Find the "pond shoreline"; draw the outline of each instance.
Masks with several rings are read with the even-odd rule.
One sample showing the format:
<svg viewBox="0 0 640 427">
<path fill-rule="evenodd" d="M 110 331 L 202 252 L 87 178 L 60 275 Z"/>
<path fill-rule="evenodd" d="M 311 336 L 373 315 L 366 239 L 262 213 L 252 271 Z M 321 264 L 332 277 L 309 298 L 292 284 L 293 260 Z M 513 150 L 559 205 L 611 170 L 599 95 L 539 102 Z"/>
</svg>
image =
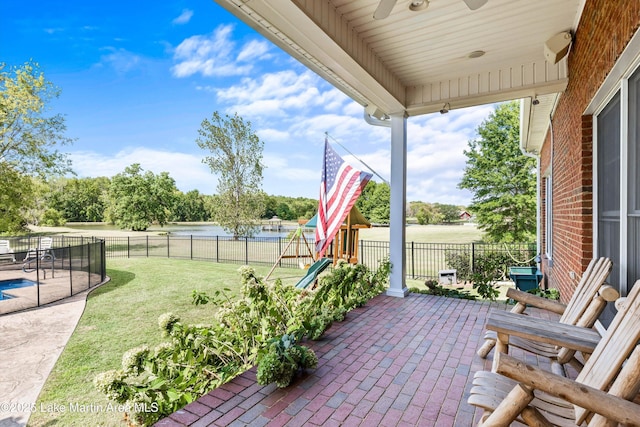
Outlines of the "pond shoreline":
<svg viewBox="0 0 640 427">
<path fill-rule="evenodd" d="M 66 226 L 56 227 L 30 226 L 31 233 L 39 234 L 56 234 L 73 236 L 96 237 L 119 237 L 154 236 L 172 234 L 170 227 L 200 227 L 204 228 L 218 226 L 212 222 L 172 222 L 163 227 L 153 225 L 149 231 L 141 231 L 119 230 L 106 223 L 70 223 Z M 406 227 L 406 242 L 435 243 L 464 243 L 481 242 L 483 233 L 474 224 L 458 225 L 423 225 L 411 224 Z M 360 239 L 372 241 L 389 241 L 390 229 L 386 227 L 375 227 L 360 230 Z M 297 221 L 283 221 L 281 226 L 286 227 L 297 228 Z M 229 235 L 226 233 L 214 233 L 204 234 L 198 230 L 192 234 L 202 236 Z M 285 233 L 271 232 L 265 235 L 273 237 L 288 235 Z M 313 240 L 313 233 L 305 233 L 308 239 Z M 185 233 L 178 233 L 182 235 L 190 235 Z"/>
</svg>

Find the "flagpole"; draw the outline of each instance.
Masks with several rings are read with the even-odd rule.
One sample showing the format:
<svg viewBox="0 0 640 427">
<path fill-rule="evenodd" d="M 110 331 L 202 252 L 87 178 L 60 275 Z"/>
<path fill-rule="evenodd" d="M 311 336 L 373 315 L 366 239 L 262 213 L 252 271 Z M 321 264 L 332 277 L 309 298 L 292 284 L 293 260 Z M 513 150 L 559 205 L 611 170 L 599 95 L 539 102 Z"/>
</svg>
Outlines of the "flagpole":
<svg viewBox="0 0 640 427">
<path fill-rule="evenodd" d="M 352 156 L 366 167 L 374 174 L 379 177 L 382 181 L 388 185 L 390 185 L 390 183 L 367 164 L 359 158 L 343 145 L 335 138 L 331 136 L 332 139 L 335 143 L 339 145 Z M 325 142 L 327 142 L 327 138 L 330 136 L 326 130 L 325 135 Z"/>
</svg>

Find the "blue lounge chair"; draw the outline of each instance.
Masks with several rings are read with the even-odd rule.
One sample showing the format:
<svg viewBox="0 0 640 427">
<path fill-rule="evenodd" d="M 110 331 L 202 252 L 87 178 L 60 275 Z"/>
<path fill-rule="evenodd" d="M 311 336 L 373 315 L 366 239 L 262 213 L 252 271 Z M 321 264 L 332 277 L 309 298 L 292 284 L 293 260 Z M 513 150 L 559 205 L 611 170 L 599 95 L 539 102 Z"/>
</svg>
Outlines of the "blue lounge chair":
<svg viewBox="0 0 640 427">
<path fill-rule="evenodd" d="M 296 288 L 305 289 L 312 285 L 317 279 L 318 275 L 334 262 L 328 258 L 321 258 L 310 266 L 305 275 L 296 285 Z"/>
</svg>

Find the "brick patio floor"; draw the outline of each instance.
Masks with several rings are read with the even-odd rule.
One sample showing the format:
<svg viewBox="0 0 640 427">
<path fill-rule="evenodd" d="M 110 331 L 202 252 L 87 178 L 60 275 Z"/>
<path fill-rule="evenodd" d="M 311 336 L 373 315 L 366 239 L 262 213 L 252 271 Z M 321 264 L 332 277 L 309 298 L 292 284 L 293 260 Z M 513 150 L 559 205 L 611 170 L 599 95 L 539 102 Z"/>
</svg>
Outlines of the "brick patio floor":
<svg viewBox="0 0 640 427">
<path fill-rule="evenodd" d="M 349 312 L 345 320 L 333 324 L 320 341 L 303 343 L 314 349 L 319 359 L 318 368 L 305 374 L 284 390 L 273 385 L 261 386 L 257 384 L 255 367 L 157 423 L 158 427 L 193 426 L 299 426 L 306 425 L 341 426 L 410 426 L 465 427 L 477 424 L 481 411 L 466 403 L 474 371 L 490 368 L 492 355 L 485 361 L 475 354 L 483 339 L 485 318 L 490 309 L 509 309 L 506 305 L 416 294 L 403 298 L 378 296 L 362 307 Z M 513 353 L 530 363 L 548 367 L 548 362 L 523 353 Z M 544 317 L 549 315 L 533 310 L 532 314 Z"/>
</svg>

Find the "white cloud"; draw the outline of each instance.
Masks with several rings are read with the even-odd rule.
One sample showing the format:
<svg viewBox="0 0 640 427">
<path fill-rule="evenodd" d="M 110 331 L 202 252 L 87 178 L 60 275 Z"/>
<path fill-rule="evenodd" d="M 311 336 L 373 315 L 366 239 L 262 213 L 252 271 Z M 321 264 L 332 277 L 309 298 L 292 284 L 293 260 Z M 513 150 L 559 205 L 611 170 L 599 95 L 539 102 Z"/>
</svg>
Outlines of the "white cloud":
<svg viewBox="0 0 640 427">
<path fill-rule="evenodd" d="M 267 167 L 265 174 L 278 179 L 300 183 L 300 181 L 308 182 L 319 182 L 319 178 L 320 174 L 319 170 L 297 167 L 291 164 L 290 163 L 288 158 L 278 153 L 265 153 L 263 159 L 264 162 Z"/>
<path fill-rule="evenodd" d="M 264 141 L 277 142 L 285 142 L 289 140 L 290 136 L 289 132 L 276 129 L 272 128 L 268 128 L 266 129 L 262 129 L 256 130 L 256 133 L 260 139 Z"/>
<path fill-rule="evenodd" d="M 328 112 L 334 113 L 343 110 L 346 104 L 351 103 L 348 97 L 325 82 L 314 73 L 308 70 L 298 73 L 293 70 L 265 73 L 256 78 L 245 77 L 236 84 L 215 91 L 218 100 L 226 104 L 225 110 L 231 114 L 236 112 L 242 116 L 253 117 L 261 117 L 265 120 L 277 118 L 282 120 L 299 122 L 309 116 L 315 116 Z"/>
<path fill-rule="evenodd" d="M 373 179 L 378 182 L 382 182 L 383 180 L 389 183 L 390 179 L 390 154 L 388 150 L 381 149 L 370 153 L 353 156 L 348 154 L 342 156 L 344 160 L 352 166 L 363 171 L 369 172 L 373 174 Z"/>
<path fill-rule="evenodd" d="M 172 24 L 176 25 L 180 25 L 185 24 L 189 22 L 193 15 L 193 11 L 189 9 L 184 9 L 180 15 L 174 19 L 172 20 Z"/>
<path fill-rule="evenodd" d="M 269 57 L 268 53 L 269 49 L 269 45 L 266 41 L 260 40 L 252 40 L 245 45 L 235 59 L 240 62 L 245 62 L 252 61 L 258 59 L 265 59 Z"/>
<path fill-rule="evenodd" d="M 184 40 L 174 49 L 174 59 L 176 63 L 171 69 L 174 76 L 180 78 L 187 77 L 197 74 L 208 77 L 221 76 L 232 76 L 247 75 L 254 68 L 256 59 L 268 58 L 268 44 L 262 41 L 250 41 L 240 49 L 240 54 L 234 56 L 236 42 L 232 40 L 233 25 L 221 25 L 209 35 L 195 35 Z"/>
<path fill-rule="evenodd" d="M 134 163 L 139 163 L 143 169 L 151 171 L 155 174 L 166 172 L 176 181 L 176 185 L 181 191 L 186 192 L 193 189 L 197 189 L 206 194 L 213 194 L 217 186 L 217 177 L 211 173 L 207 165 L 201 162 L 201 157 L 184 153 L 158 150 L 141 147 L 119 151 L 112 155 L 98 153 L 91 151 L 74 152 L 70 153 L 74 171 L 81 177 L 97 177 L 102 176 L 111 177 L 124 171 L 126 167 Z"/>
<path fill-rule="evenodd" d="M 119 74 L 125 74 L 139 67 L 143 63 L 142 57 L 122 48 L 118 49 L 111 47 L 103 48 L 111 52 L 101 56 L 99 66 L 107 66 L 112 68 Z"/>
<path fill-rule="evenodd" d="M 66 30 L 63 28 L 58 27 L 56 28 L 44 28 L 44 32 L 51 35 L 52 34 L 63 32 Z"/>
<path fill-rule="evenodd" d="M 310 103 L 320 103 L 320 95 L 316 85 L 319 79 L 316 75 L 309 71 L 299 74 L 292 70 L 288 70 L 272 73 L 266 73 L 255 79 L 251 78 L 244 78 L 237 84 L 223 89 L 219 89 L 217 93 L 218 99 L 239 105 L 249 105 L 253 102 L 278 100 L 284 108 L 302 107 Z"/>
</svg>

